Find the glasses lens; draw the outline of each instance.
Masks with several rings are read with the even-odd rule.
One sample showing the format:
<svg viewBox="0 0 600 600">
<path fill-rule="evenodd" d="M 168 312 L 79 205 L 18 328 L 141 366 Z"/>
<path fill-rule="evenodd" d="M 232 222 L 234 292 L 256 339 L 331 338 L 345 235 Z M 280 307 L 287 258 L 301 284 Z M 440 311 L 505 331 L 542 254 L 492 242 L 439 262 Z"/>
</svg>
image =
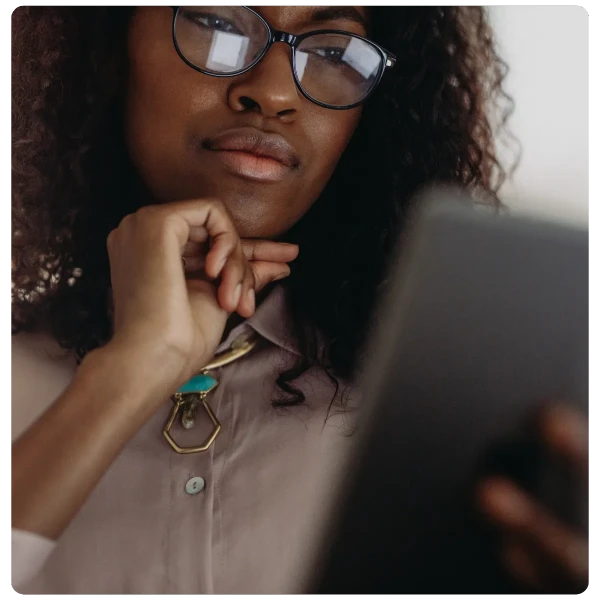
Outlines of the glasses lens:
<svg viewBox="0 0 600 600">
<path fill-rule="evenodd" d="M 351 36 L 339 34 L 317 34 L 304 39 L 296 50 L 296 75 L 304 91 L 313 99 L 324 104 L 339 107 L 349 106 L 362 101 L 371 92 L 377 81 L 383 65 L 383 59 L 379 52 L 369 43 Z"/>
<path fill-rule="evenodd" d="M 180 51 L 187 61 L 200 69 L 217 74 L 228 74 L 243 70 L 252 64 L 264 50 L 268 39 L 268 31 L 262 20 L 252 11 L 242 7 L 186 7 L 178 8 L 175 24 L 175 37 Z"/>
</svg>

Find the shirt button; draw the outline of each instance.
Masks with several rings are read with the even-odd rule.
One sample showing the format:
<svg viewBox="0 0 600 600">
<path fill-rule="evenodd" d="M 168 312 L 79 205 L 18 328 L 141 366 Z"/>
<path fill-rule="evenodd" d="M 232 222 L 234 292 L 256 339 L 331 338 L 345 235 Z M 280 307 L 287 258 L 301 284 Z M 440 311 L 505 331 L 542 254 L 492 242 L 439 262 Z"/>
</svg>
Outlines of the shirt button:
<svg viewBox="0 0 600 600">
<path fill-rule="evenodd" d="M 205 480 L 201 477 L 193 477 L 186 482 L 185 489 L 186 493 L 193 495 L 197 494 L 203 490 L 205 486 Z"/>
</svg>

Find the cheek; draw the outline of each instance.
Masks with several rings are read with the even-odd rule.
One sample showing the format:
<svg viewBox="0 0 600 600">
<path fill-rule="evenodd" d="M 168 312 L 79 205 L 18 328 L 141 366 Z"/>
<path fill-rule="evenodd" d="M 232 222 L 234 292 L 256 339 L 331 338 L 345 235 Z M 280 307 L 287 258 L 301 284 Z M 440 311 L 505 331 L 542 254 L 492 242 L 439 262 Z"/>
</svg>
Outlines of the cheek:
<svg viewBox="0 0 600 600">
<path fill-rule="evenodd" d="M 128 40 L 129 72 L 125 118 L 125 122 L 128 150 L 140 177 L 156 199 L 165 198 L 170 194 L 174 177 L 182 167 L 182 159 L 186 154 L 186 132 L 193 117 L 218 101 L 219 93 L 209 86 L 202 86 L 202 94 L 198 88 L 202 83 L 197 73 L 188 67 L 178 56 L 172 43 L 170 10 L 166 8 L 138 8 L 132 20 Z"/>
<path fill-rule="evenodd" d="M 318 149 L 318 155 L 314 157 L 314 166 L 318 174 L 317 178 L 322 190 L 334 170 L 349 142 L 359 122 L 362 112 L 362 106 L 354 109 L 342 111 L 332 111 L 325 109 L 320 109 L 319 115 L 309 120 L 310 135 L 313 141 L 313 147 Z"/>
</svg>

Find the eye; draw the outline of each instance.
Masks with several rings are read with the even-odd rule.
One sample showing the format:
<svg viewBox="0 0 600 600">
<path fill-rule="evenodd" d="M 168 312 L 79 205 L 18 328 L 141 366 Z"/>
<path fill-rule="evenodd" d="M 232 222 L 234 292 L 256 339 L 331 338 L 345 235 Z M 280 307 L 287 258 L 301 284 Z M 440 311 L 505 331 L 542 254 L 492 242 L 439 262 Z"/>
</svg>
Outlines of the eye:
<svg viewBox="0 0 600 600">
<path fill-rule="evenodd" d="M 312 48 L 309 53 L 316 55 L 320 59 L 326 62 L 336 65 L 346 64 L 343 58 L 346 50 L 346 48 L 336 47 L 323 47 L 321 48 Z"/>
<path fill-rule="evenodd" d="M 205 13 L 201 13 L 193 11 L 182 10 L 182 15 L 185 19 L 195 24 L 200 28 L 239 35 L 243 35 L 243 32 L 232 22 L 224 17 L 217 14 Z"/>
</svg>

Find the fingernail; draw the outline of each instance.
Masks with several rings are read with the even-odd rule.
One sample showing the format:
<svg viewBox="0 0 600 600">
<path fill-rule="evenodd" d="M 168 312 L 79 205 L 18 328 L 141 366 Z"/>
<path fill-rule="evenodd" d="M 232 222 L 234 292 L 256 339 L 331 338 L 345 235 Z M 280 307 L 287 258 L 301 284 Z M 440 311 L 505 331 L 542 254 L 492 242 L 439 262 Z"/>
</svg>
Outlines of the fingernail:
<svg viewBox="0 0 600 600">
<path fill-rule="evenodd" d="M 247 295 L 248 295 L 248 299 L 252 310 L 253 312 L 255 308 L 255 292 L 253 288 L 249 288 Z"/>
<path fill-rule="evenodd" d="M 240 283 L 236 286 L 233 297 L 233 301 L 234 307 L 237 307 L 239 303 L 241 295 L 242 289 L 242 284 Z"/>
</svg>

